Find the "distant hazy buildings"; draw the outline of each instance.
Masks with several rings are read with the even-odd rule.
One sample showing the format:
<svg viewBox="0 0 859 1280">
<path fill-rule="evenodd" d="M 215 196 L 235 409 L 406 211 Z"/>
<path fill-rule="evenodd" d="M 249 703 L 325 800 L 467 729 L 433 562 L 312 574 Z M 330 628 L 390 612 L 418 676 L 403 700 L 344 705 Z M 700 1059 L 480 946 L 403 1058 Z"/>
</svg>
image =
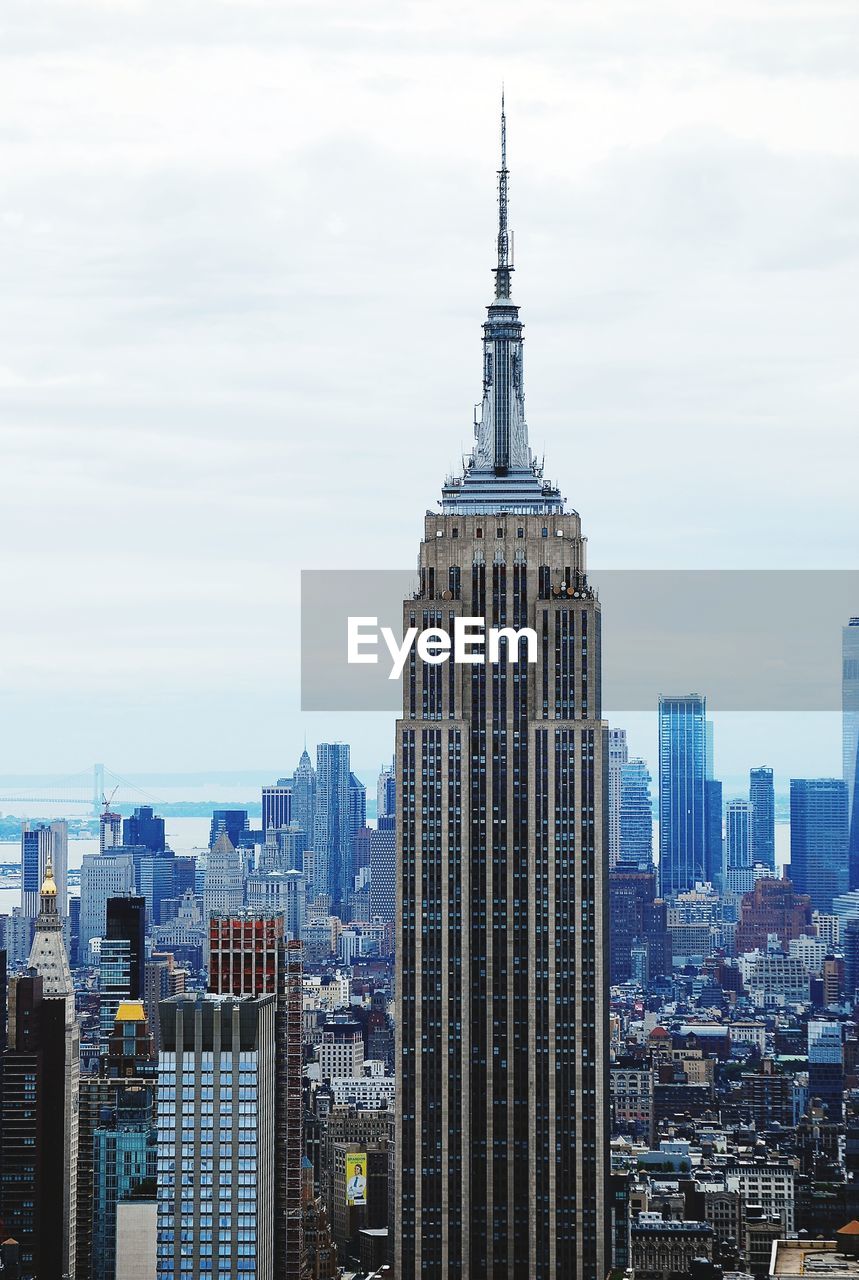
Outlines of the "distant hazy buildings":
<svg viewBox="0 0 859 1280">
<path fill-rule="evenodd" d="M 244 882 L 242 860 L 226 833 L 222 830 L 208 856 L 203 902 L 203 913 L 206 920 L 214 913 L 229 913 L 240 911 L 244 904 Z"/>
<path fill-rule="evenodd" d="M 309 847 L 313 842 L 316 805 L 316 794 L 317 776 L 306 747 L 302 753 L 292 781 L 292 821 L 304 835 L 303 848 Z"/>
<path fill-rule="evenodd" d="M 262 829 L 265 834 L 270 828 L 277 829 L 288 826 L 292 820 L 292 809 L 293 787 L 291 779 L 281 778 L 276 784 L 262 786 Z"/>
<path fill-rule="evenodd" d="M 86 964 L 89 959 L 89 949 L 92 939 L 104 937 L 106 930 L 107 902 L 109 898 L 132 897 L 136 890 L 134 862 L 132 854 L 114 851 L 97 854 L 83 854 L 80 875 L 80 901 L 79 954 L 81 963 Z"/>
<path fill-rule="evenodd" d="M 790 873 L 797 892 L 808 893 L 815 909 L 825 912 L 831 911 L 834 898 L 848 890 L 848 791 L 844 779 L 830 778 L 790 779 L 790 844 L 791 856 Z"/>
<path fill-rule="evenodd" d="M 225 832 L 233 846 L 239 847 L 249 827 L 248 811 L 244 809 L 214 809 L 210 826 L 209 847 L 211 851 L 220 833 Z"/>
<path fill-rule="evenodd" d="M 304 926 L 306 911 L 306 889 L 304 872 L 296 870 L 253 873 L 247 880 L 247 906 L 249 910 L 276 913 L 283 919 L 288 936 L 293 939 L 300 939 Z"/>
<path fill-rule="evenodd" d="M 775 807 L 773 769 L 765 766 L 750 769 L 749 799 L 753 808 L 752 819 L 752 838 L 751 860 L 753 864 L 758 863 L 771 869 L 775 870 Z"/>
<path fill-rule="evenodd" d="M 705 780 L 707 771 L 706 734 L 706 703 L 703 696 L 693 694 L 685 696 L 662 696 L 659 701 L 659 805 L 660 885 L 662 898 L 666 898 L 692 888 L 705 878 L 705 837 L 706 829 Z"/>
<path fill-rule="evenodd" d="M 106 802 L 99 818 L 99 848 L 102 853 L 122 843 L 122 819 L 119 813 L 110 811 L 109 807 Z"/>
<path fill-rule="evenodd" d="M 164 819 L 156 815 L 150 806 L 137 807 L 131 816 L 123 821 L 123 844 L 129 846 L 142 845 L 154 853 L 162 852 L 166 847 L 165 828 Z"/>
</svg>

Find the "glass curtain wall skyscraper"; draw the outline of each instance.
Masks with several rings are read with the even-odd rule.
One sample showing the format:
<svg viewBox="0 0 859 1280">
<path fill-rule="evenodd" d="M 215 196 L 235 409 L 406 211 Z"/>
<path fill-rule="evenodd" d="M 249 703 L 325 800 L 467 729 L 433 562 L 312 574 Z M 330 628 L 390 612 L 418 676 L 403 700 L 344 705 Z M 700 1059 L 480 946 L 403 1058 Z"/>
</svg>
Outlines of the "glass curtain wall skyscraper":
<svg viewBox="0 0 859 1280">
<path fill-rule="evenodd" d="M 850 888 L 859 888 L 859 616 L 854 616 L 843 630 L 842 706 L 843 746 L 843 778 L 847 789 L 849 837 L 849 872 Z"/>
<path fill-rule="evenodd" d="M 694 887 L 696 882 L 705 880 L 707 815 L 706 799 L 707 759 L 706 700 L 700 694 L 664 696 L 659 699 L 659 801 L 660 891 L 664 899 Z"/>
<path fill-rule="evenodd" d="M 399 883 L 396 1110 L 392 1222 L 394 1275 L 400 1280 L 604 1279 L 608 1268 L 605 1193 L 607 1170 L 607 726 L 601 719 L 600 606 L 587 580 L 580 518 L 546 480 L 529 447 L 523 400 L 522 324 L 510 291 L 506 155 L 502 140 L 496 289 L 483 328 L 483 398 L 475 443 L 463 474 L 444 484 L 440 512 L 426 514 L 418 593 L 404 603 L 403 625 L 452 632 L 458 617 L 479 617 L 489 626 L 535 629 L 538 659 L 533 665 L 503 641 L 499 663 L 433 665 L 412 653 L 403 677 L 403 710 L 396 736 Z"/>
<path fill-rule="evenodd" d="M 640 758 L 634 758 L 621 766 L 620 797 L 620 857 L 625 861 L 651 866 L 653 862 L 653 814 L 650 784 L 651 777 L 646 761 Z"/>
<path fill-rule="evenodd" d="M 351 792 L 350 745 L 343 743 L 319 743 L 317 747 L 316 804 L 314 845 L 315 857 L 314 873 L 316 894 L 330 894 L 333 914 L 340 914 L 346 910 L 350 891 L 351 853 L 351 830 L 350 812 Z"/>
<path fill-rule="evenodd" d="M 840 778 L 817 778 L 813 779 L 790 779 L 790 875 L 797 893 L 809 893 L 815 910 L 831 912 L 833 899 L 846 892 L 848 885 L 848 805 L 846 784 Z"/>
</svg>

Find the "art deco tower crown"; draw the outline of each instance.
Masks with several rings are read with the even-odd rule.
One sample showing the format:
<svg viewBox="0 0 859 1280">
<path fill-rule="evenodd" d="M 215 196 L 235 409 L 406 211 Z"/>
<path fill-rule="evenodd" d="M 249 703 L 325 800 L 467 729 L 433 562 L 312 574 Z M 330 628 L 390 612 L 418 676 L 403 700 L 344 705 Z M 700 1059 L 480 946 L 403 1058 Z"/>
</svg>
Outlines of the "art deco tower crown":
<svg viewBox="0 0 859 1280">
<path fill-rule="evenodd" d="M 522 323 L 519 318 L 519 308 L 511 301 L 512 235 L 508 227 L 508 175 L 506 147 L 506 118 L 502 96 L 501 122 L 501 163 L 498 173 L 498 224 L 495 290 L 483 328 L 483 390 L 480 417 L 474 423 L 475 445 L 464 463 L 464 475 L 448 479 L 443 489 L 441 504 L 444 513 L 490 513 L 503 510 L 536 513 L 562 512 L 564 503 L 558 490 L 543 481 L 542 470 L 529 446 L 524 400 Z"/>
</svg>

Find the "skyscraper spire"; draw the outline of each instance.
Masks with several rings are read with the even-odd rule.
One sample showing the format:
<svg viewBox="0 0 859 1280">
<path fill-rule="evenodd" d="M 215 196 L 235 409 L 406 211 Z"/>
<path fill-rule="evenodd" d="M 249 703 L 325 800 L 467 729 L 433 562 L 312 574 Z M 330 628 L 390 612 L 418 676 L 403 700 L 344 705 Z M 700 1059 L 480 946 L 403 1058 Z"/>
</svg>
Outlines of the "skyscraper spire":
<svg viewBox="0 0 859 1280">
<path fill-rule="evenodd" d="M 506 149 L 506 122 L 504 90 L 502 86 L 501 109 L 501 166 L 498 172 L 499 186 L 498 202 L 499 206 L 499 224 L 497 246 L 497 265 L 495 269 L 496 283 L 495 294 L 496 298 L 510 298 L 510 276 L 513 269 L 510 251 L 510 234 L 508 228 L 508 176 Z"/>
<path fill-rule="evenodd" d="M 464 463 L 464 475 L 447 479 L 442 491 L 441 509 L 446 513 L 482 513 L 508 511 L 545 514 L 563 510 L 563 499 L 558 490 L 544 481 L 542 471 L 529 446 L 524 404 L 523 329 L 518 307 L 510 299 L 512 266 L 512 235 L 508 226 L 508 181 L 505 97 L 502 89 L 501 112 L 501 166 L 498 172 L 498 226 L 495 289 L 483 327 L 483 391 L 479 414 L 474 423 L 475 445 Z"/>
</svg>

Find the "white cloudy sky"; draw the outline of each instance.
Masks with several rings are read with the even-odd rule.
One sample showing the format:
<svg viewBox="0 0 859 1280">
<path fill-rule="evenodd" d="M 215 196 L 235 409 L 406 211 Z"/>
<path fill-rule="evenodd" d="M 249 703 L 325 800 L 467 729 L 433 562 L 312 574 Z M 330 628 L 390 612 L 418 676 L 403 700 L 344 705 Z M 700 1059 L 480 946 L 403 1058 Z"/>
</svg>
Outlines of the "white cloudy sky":
<svg viewBox="0 0 859 1280">
<path fill-rule="evenodd" d="M 563 3 L 295 3 L 288 0 L 5 0 L 0 17 L 0 522 L 0 770 L 79 769 L 98 757 L 120 770 L 289 766 L 307 732 L 351 738 L 359 764 L 369 768 L 388 753 L 388 719 L 300 717 L 297 695 L 297 587 L 300 568 L 411 565 L 426 509 L 467 442 L 480 376 L 479 327 L 491 285 L 498 88 L 506 81 L 517 294 L 527 326 L 527 392 L 532 441 L 587 526 L 592 563 L 622 567 L 854 567 L 857 563 L 859 217 L 859 10 L 853 0 L 750 0 Z M 725 728 L 723 765 L 730 771 L 770 757 L 786 773 L 838 768 L 837 725 L 832 719 L 785 733 L 756 722 Z"/>
</svg>

